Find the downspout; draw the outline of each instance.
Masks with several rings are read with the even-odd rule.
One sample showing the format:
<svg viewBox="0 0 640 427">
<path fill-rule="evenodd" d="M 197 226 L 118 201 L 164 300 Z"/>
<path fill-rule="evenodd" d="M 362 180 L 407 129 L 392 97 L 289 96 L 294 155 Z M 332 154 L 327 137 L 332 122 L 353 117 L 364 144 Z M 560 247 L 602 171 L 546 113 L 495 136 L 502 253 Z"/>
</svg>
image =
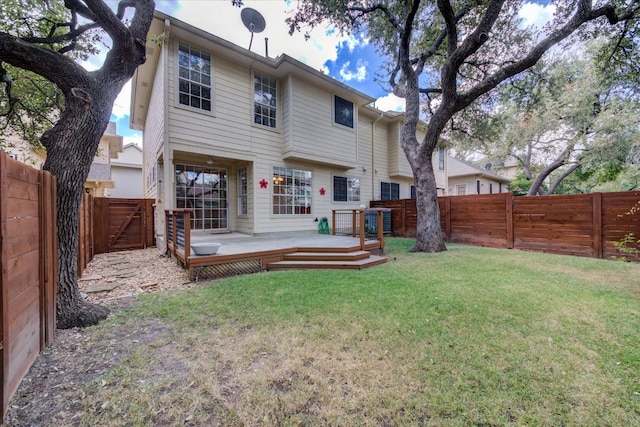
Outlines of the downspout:
<svg viewBox="0 0 640 427">
<path fill-rule="evenodd" d="M 375 200 L 375 142 L 375 127 L 376 123 L 384 117 L 384 112 L 381 112 L 379 117 L 374 120 L 372 124 L 372 129 L 371 133 L 372 141 L 372 148 L 371 173 L 372 179 L 371 196 L 371 200 Z"/>
<path fill-rule="evenodd" d="M 165 27 L 164 31 L 165 37 L 165 41 L 162 45 L 163 53 L 162 57 L 163 61 L 163 98 L 165 101 L 163 107 L 164 111 L 163 126 L 163 174 L 164 186 L 161 190 L 165 193 L 162 195 L 165 208 L 175 208 L 175 197 L 173 193 L 175 174 L 173 171 L 174 167 L 168 138 L 169 132 L 169 91 L 168 87 L 169 69 L 169 47 L 171 24 L 169 19 L 165 19 Z"/>
</svg>

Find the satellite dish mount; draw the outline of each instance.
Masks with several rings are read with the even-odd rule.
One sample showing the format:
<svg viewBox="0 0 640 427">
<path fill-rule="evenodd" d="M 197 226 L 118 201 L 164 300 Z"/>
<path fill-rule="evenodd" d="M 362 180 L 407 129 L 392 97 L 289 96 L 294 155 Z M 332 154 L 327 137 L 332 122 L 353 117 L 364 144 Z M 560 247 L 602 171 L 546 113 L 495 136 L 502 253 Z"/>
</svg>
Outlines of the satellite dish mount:
<svg viewBox="0 0 640 427">
<path fill-rule="evenodd" d="M 241 12 L 241 18 L 244 25 L 251 33 L 251 37 L 249 47 L 249 51 L 251 48 L 254 33 L 260 33 L 265 29 L 266 25 L 264 17 L 256 10 L 251 8 L 244 8 Z"/>
</svg>

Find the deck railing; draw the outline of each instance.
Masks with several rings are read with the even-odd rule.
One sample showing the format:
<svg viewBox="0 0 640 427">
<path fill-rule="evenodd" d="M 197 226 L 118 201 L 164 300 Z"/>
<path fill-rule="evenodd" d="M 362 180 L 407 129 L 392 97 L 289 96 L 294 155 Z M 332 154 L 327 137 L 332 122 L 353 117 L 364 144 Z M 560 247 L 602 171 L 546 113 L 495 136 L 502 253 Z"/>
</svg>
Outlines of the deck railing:
<svg viewBox="0 0 640 427">
<path fill-rule="evenodd" d="M 180 259 L 186 263 L 190 254 L 190 238 L 191 210 L 187 209 L 169 209 L 165 211 L 166 236 L 167 244 L 167 251 L 177 258 Z"/>
<path fill-rule="evenodd" d="M 331 231 L 333 235 L 345 235 L 360 238 L 360 246 L 364 251 L 366 239 L 376 239 L 380 242 L 380 246 L 383 251 L 384 247 L 384 238 L 383 213 L 391 210 L 383 207 L 364 209 L 340 209 L 332 211 L 332 226 Z"/>
</svg>

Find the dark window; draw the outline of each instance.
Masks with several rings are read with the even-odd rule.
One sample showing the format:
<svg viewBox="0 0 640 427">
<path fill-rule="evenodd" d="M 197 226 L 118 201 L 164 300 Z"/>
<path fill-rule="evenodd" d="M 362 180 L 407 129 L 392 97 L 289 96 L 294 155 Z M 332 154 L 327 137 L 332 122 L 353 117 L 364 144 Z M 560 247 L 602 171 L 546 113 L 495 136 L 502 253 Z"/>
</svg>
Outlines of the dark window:
<svg viewBox="0 0 640 427">
<path fill-rule="evenodd" d="M 412 185 L 411 188 L 411 197 L 412 199 L 416 199 L 416 189 L 415 185 Z"/>
<path fill-rule="evenodd" d="M 445 149 L 442 147 L 440 147 L 438 152 L 439 160 L 439 170 L 444 170 L 445 168 Z"/>
<path fill-rule="evenodd" d="M 477 194 L 481 194 L 480 191 L 481 184 L 479 179 L 478 181 L 477 179 L 476 184 L 476 188 Z"/>
<path fill-rule="evenodd" d="M 334 100 L 334 119 L 335 123 L 351 128 L 355 127 L 354 126 L 354 108 L 353 103 L 335 95 Z"/>
<path fill-rule="evenodd" d="M 493 184 L 491 183 L 489 183 L 489 193 L 492 194 L 493 192 Z"/>
<path fill-rule="evenodd" d="M 499 183 L 499 193 L 502 193 L 502 183 Z"/>
<path fill-rule="evenodd" d="M 399 184 L 395 183 L 381 182 L 381 200 L 392 200 L 399 199 Z"/>
</svg>

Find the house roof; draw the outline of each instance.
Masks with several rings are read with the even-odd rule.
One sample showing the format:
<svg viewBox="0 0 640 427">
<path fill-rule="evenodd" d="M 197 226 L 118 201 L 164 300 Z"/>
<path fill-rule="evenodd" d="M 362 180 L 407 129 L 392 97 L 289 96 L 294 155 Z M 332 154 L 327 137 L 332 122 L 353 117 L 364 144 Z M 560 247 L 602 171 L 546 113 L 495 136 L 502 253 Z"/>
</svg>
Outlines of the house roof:
<svg viewBox="0 0 640 427">
<path fill-rule="evenodd" d="M 470 163 L 448 156 L 448 168 L 447 172 L 449 177 L 480 176 L 500 182 L 509 183 L 509 179 L 500 176 L 492 173 L 489 170 L 478 167 Z"/>
<path fill-rule="evenodd" d="M 101 139 L 106 141 L 109 145 L 110 157 L 113 158 L 118 158 L 118 153 L 123 151 L 123 140 L 122 136 L 117 135 L 116 124 L 115 122 L 109 122 Z"/>
<path fill-rule="evenodd" d="M 330 77 L 323 73 L 285 54 L 280 55 L 275 58 L 265 57 L 234 44 L 226 40 L 161 12 L 156 11 L 149 31 L 149 35 L 175 37 L 188 42 L 203 44 L 203 40 L 209 42 L 206 47 L 212 54 L 229 59 L 235 63 L 268 73 L 273 76 L 282 78 L 293 75 L 350 100 L 360 107 L 373 103 L 374 98 Z M 143 130 L 157 67 L 162 47 L 149 38 L 146 47 L 147 58 L 145 63 L 138 67 L 133 77 L 131 103 L 130 125 L 132 129 Z M 389 118 L 395 118 L 395 112 L 383 113 Z"/>
</svg>

